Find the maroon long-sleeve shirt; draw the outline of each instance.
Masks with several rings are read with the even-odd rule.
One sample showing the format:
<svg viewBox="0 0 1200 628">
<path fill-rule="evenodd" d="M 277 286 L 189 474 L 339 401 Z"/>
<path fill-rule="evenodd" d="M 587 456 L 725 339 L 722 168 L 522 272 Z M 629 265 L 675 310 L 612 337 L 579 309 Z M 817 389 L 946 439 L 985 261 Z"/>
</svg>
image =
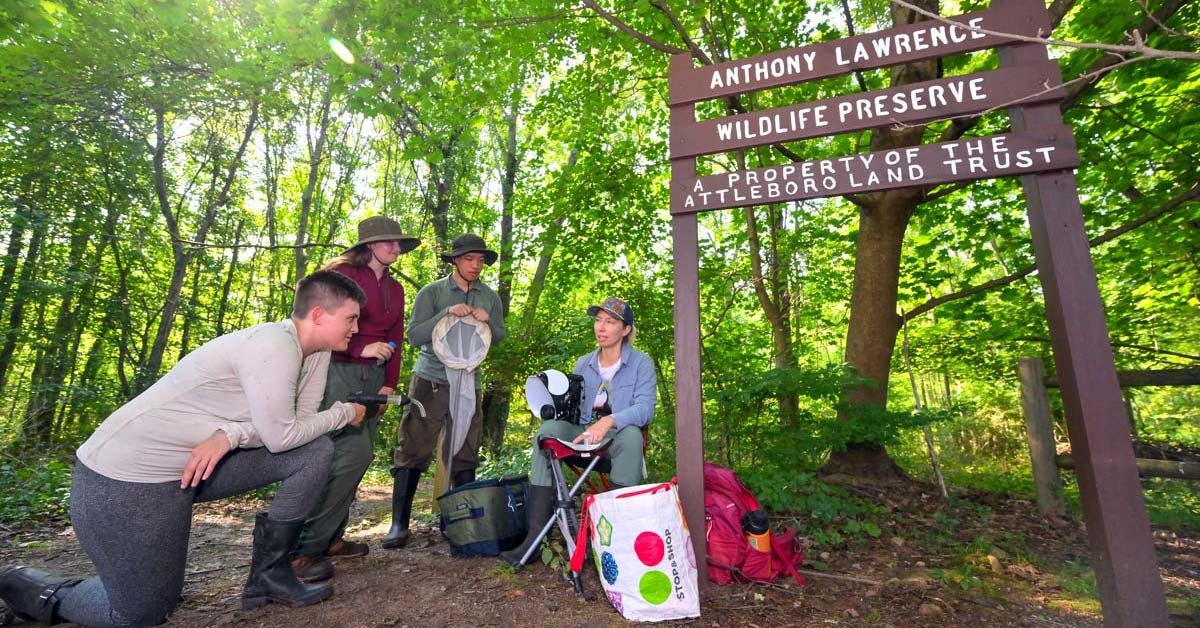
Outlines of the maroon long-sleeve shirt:
<svg viewBox="0 0 1200 628">
<path fill-rule="evenodd" d="M 401 364 L 401 349 L 404 343 L 404 290 L 402 285 L 390 276 L 387 269 L 379 280 L 369 266 L 355 266 L 344 264 L 334 269 L 354 280 L 363 290 L 367 297 L 367 304 L 362 308 L 358 324 L 358 331 L 351 339 L 345 351 L 333 351 L 332 361 L 374 365 L 377 359 L 373 357 L 360 357 L 364 347 L 374 342 L 395 342 L 395 351 L 386 364 L 384 385 L 393 388 L 397 386 Z"/>
</svg>

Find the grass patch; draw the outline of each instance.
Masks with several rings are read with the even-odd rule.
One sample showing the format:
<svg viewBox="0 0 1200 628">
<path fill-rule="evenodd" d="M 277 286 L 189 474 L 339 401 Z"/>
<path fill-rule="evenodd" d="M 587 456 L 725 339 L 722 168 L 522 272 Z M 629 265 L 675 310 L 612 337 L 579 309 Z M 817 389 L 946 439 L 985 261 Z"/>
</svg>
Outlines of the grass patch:
<svg viewBox="0 0 1200 628">
<path fill-rule="evenodd" d="M 1172 587 L 1167 592 L 1167 603 L 1168 611 L 1172 616 L 1187 617 L 1200 622 L 1200 596 L 1186 589 L 1176 587 Z"/>
<path fill-rule="evenodd" d="M 1058 599 L 1050 600 L 1050 605 L 1069 609 L 1078 612 L 1084 612 L 1098 615 L 1102 613 L 1095 574 L 1091 567 L 1078 562 L 1068 561 L 1053 575 L 1054 581 L 1060 586 L 1062 593 Z"/>
</svg>

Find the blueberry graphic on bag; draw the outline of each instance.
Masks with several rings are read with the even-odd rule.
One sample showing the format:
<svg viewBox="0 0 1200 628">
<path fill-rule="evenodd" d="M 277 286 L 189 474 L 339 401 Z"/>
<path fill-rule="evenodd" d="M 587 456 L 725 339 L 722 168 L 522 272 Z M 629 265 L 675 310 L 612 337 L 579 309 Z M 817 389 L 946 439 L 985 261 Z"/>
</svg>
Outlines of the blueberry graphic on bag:
<svg viewBox="0 0 1200 628">
<path fill-rule="evenodd" d="M 601 559 L 601 564 L 603 576 L 610 585 L 614 584 L 618 575 L 618 568 L 614 557 L 608 552 L 603 552 Z"/>
</svg>

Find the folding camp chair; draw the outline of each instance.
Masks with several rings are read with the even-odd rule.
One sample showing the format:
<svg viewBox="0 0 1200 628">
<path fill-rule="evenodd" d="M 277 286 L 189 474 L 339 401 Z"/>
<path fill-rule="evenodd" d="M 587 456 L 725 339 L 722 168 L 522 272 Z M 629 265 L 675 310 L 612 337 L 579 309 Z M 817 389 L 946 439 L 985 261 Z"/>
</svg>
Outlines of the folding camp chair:
<svg viewBox="0 0 1200 628">
<path fill-rule="evenodd" d="M 611 460 L 606 456 L 593 466 L 589 466 L 592 462 L 586 458 L 575 456 L 568 456 L 561 460 L 562 464 L 571 471 L 576 479 L 582 479 L 589 493 L 600 493 L 611 490 L 612 486 L 608 475 L 611 471 Z M 646 476 L 645 457 L 648 445 L 649 426 L 643 426 L 641 430 L 643 439 L 642 463 L 643 467 L 643 476 Z"/>
<path fill-rule="evenodd" d="M 608 437 L 593 445 L 578 444 L 552 437 L 544 437 L 539 440 L 538 447 L 547 453 L 556 493 L 556 500 L 553 514 L 538 533 L 534 542 L 519 561 L 518 566 L 526 564 L 554 525 L 557 525 L 565 541 L 568 557 L 574 553 L 576 536 L 578 531 L 578 514 L 573 500 L 585 484 L 589 474 L 603 461 L 612 439 Z M 574 484 L 569 484 L 562 469 L 567 459 L 587 461 Z M 579 572 L 571 571 L 571 581 L 578 595 L 583 595 L 582 581 Z"/>
</svg>

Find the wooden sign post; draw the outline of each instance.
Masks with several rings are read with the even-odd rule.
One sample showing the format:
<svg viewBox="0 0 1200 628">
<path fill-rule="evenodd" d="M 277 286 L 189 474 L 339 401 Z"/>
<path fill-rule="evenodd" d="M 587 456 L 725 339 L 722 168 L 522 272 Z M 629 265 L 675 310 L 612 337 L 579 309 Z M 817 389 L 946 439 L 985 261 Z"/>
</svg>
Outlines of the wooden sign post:
<svg viewBox="0 0 1200 628">
<path fill-rule="evenodd" d="M 677 468 L 686 519 L 692 532 L 700 573 L 706 575 L 700 352 L 697 213 L 705 211 L 1005 176 L 1021 176 L 1073 452 L 1079 466 L 1079 484 L 1106 626 L 1166 626 L 1165 599 L 1138 477 L 1073 172 L 1080 163 L 1070 128 L 1063 124 L 1057 103 L 1064 95 L 1057 63 L 1049 60 L 1044 45 L 1018 39 L 1048 35 L 1050 20 L 1041 0 L 996 0 L 990 10 L 938 20 L 919 22 L 880 32 L 698 68 L 689 54 L 674 56 L 670 65 L 671 205 L 674 253 Z M 962 115 L 972 115 L 1006 107 L 1012 121 L 1011 133 L 842 156 L 697 177 L 696 156 L 906 123 L 920 123 Z M 931 58 L 998 47 L 1001 68 L 698 122 L 695 115 L 696 102 Z"/>
</svg>

